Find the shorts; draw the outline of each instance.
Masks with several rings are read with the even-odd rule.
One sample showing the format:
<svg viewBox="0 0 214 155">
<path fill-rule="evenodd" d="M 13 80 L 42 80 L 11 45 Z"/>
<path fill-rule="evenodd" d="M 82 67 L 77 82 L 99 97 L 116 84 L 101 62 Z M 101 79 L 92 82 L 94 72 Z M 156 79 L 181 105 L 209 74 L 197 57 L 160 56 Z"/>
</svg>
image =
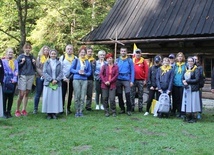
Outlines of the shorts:
<svg viewBox="0 0 214 155">
<path fill-rule="evenodd" d="M 34 81 L 34 77 L 36 76 L 33 75 L 19 75 L 18 84 L 18 89 L 21 90 L 25 91 L 26 90 L 31 90 L 32 89 L 32 85 Z"/>
</svg>

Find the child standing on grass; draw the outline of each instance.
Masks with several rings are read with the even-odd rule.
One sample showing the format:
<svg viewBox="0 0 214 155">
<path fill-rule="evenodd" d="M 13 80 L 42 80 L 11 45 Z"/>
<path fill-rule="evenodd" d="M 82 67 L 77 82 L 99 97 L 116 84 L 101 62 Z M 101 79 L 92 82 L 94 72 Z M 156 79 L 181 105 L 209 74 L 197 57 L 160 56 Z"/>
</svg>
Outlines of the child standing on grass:
<svg viewBox="0 0 214 155">
<path fill-rule="evenodd" d="M 163 58 L 162 66 L 159 68 L 156 76 L 156 80 L 159 94 L 158 96 L 163 93 L 167 93 L 169 96 L 172 90 L 172 88 L 174 73 L 172 67 L 171 67 L 169 58 L 165 57 L 166 58 Z M 157 104 L 156 103 L 155 109 L 157 110 L 159 105 Z M 154 111 L 154 116 L 157 116 L 157 111 Z"/>
<path fill-rule="evenodd" d="M 19 73 L 19 77 L 18 84 L 19 94 L 17 102 L 17 106 L 15 114 L 16 117 L 20 117 L 21 115 L 26 116 L 27 116 L 28 112 L 27 114 L 26 107 L 27 109 L 28 96 L 32 88 L 32 86 L 34 79 L 35 73 L 36 61 L 35 59 L 30 53 L 32 49 L 31 44 L 29 43 L 25 43 L 25 44 L 23 47 L 24 53 L 18 56 L 17 60 L 18 62 Z M 23 107 L 21 113 L 20 110 L 21 103 L 23 100 Z"/>
<path fill-rule="evenodd" d="M 43 98 L 42 111 L 43 113 L 47 113 L 47 119 L 57 119 L 57 118 L 56 114 L 62 112 L 63 110 L 62 96 L 61 81 L 63 78 L 62 64 L 60 62 L 57 58 L 57 51 L 55 50 L 50 50 L 49 55 L 50 55 L 50 59 L 46 61 L 45 65 L 44 63 L 43 73 L 44 79 Z"/>
</svg>

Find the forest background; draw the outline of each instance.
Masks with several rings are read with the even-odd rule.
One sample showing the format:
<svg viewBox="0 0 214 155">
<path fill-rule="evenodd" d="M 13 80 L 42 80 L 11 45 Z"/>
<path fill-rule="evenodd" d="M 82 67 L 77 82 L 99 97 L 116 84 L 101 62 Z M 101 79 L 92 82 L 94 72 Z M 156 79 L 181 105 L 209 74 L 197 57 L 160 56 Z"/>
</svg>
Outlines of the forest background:
<svg viewBox="0 0 214 155">
<path fill-rule="evenodd" d="M 77 46 L 81 39 L 100 24 L 101 24 L 104 19 L 114 4 L 116 0 L 50 0 L 4 0 L 0 2 L 0 43 L 0 56 L 3 56 L 7 47 L 14 47 L 16 55 L 20 54 L 22 51 L 22 47 L 26 41 L 32 42 L 33 48 L 33 54 L 36 56 L 40 49 L 43 45 L 47 45 L 58 50 L 61 55 L 64 50 L 66 44 L 73 44 L 76 52 L 78 50 L 78 46 Z M 95 47 L 96 49 L 101 48 L 99 47 Z"/>
</svg>

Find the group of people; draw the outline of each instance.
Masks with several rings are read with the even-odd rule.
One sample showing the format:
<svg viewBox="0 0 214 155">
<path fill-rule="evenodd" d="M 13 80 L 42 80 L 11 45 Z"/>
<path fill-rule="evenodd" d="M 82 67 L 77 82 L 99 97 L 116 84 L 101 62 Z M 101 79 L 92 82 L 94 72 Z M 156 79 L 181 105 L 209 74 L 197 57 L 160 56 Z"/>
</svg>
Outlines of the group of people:
<svg viewBox="0 0 214 155">
<path fill-rule="evenodd" d="M 8 118 L 12 117 L 11 110 L 15 89 L 17 83 L 19 92 L 15 114 L 16 117 L 27 116 L 27 108 L 28 96 L 35 80 L 36 89 L 34 99 L 34 114 L 38 114 L 38 108 L 41 95 L 43 95 L 42 100 L 42 112 L 47 114 L 47 119 L 56 119 L 58 113 L 72 114 L 71 108 L 72 98 L 74 95 L 75 113 L 75 117 L 82 117 L 84 108 L 90 112 L 92 109 L 92 99 L 94 89 L 95 91 L 95 98 L 96 110 L 104 110 L 106 117 L 117 115 L 116 110 L 115 96 L 118 96 L 120 110 L 119 114 L 126 113 L 129 117 L 135 109 L 135 98 L 138 97 L 138 111 L 143 113 L 143 97 L 144 87 L 147 85 L 149 93 L 145 115 L 149 115 L 149 111 L 151 106 L 152 100 L 159 97 L 161 93 L 166 93 L 172 96 L 172 115 L 177 115 L 177 117 L 181 117 L 186 114 L 188 122 L 195 122 L 197 114 L 202 111 L 201 90 L 202 85 L 200 83 L 203 73 L 203 69 L 199 64 L 197 56 L 188 58 L 186 63 L 184 55 L 181 51 L 177 55 L 171 54 L 167 57 L 162 58 L 160 55 L 154 56 L 154 65 L 149 68 L 147 61 L 142 56 L 142 50 L 136 49 L 133 59 L 127 55 L 127 48 L 123 47 L 120 50 L 120 55 L 115 61 L 113 53 L 107 53 L 103 50 L 99 50 L 97 61 L 93 56 L 93 48 L 82 46 L 78 52 L 78 57 L 74 55 L 74 47 L 70 44 L 65 47 L 65 52 L 62 56 L 58 57 L 58 53 L 56 49 L 51 49 L 47 46 L 43 46 L 39 52 L 37 59 L 30 53 L 32 49 L 31 44 L 27 43 L 23 47 L 24 53 L 19 55 L 17 59 L 14 59 L 14 53 L 12 48 L 7 48 L 5 58 L 0 61 L 0 81 L 2 85 L 1 93 L 3 97 L 3 117 Z M 22 111 L 19 109 L 23 101 Z M 123 97 L 125 92 L 125 102 Z M 67 102 L 66 100 L 66 94 L 68 97 Z"/>
</svg>

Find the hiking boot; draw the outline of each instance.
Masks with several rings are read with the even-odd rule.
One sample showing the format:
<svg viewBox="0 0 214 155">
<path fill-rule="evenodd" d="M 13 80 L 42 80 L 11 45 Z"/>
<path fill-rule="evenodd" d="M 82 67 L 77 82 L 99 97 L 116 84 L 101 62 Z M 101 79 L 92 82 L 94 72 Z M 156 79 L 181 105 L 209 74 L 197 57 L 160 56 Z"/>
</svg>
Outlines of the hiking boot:
<svg viewBox="0 0 214 155">
<path fill-rule="evenodd" d="M 33 112 L 33 114 L 37 114 L 38 112 L 39 111 L 35 109 Z"/>
<path fill-rule="evenodd" d="M 139 111 L 140 113 L 143 112 L 143 108 L 139 108 Z"/>
<path fill-rule="evenodd" d="M 79 117 L 79 113 L 77 111 L 75 114 L 75 117 Z"/>
<path fill-rule="evenodd" d="M 112 116 L 115 117 L 117 116 L 116 113 L 113 113 Z"/>
<path fill-rule="evenodd" d="M 132 115 L 130 110 L 129 112 L 128 110 L 127 115 L 130 116 Z"/>
<path fill-rule="evenodd" d="M 122 110 L 118 113 L 121 114 L 125 114 L 125 110 Z"/>
<path fill-rule="evenodd" d="M 8 112 L 7 115 L 8 118 L 11 118 L 12 117 L 11 112 Z"/>
<path fill-rule="evenodd" d="M 106 117 L 109 117 L 110 115 L 107 111 L 105 114 Z"/>
<path fill-rule="evenodd" d="M 135 107 L 133 106 L 131 109 L 132 113 L 133 112 L 135 111 Z"/>
<path fill-rule="evenodd" d="M 86 107 L 86 109 L 85 107 L 86 111 L 92 111 L 92 108 L 90 108 Z"/>
</svg>

